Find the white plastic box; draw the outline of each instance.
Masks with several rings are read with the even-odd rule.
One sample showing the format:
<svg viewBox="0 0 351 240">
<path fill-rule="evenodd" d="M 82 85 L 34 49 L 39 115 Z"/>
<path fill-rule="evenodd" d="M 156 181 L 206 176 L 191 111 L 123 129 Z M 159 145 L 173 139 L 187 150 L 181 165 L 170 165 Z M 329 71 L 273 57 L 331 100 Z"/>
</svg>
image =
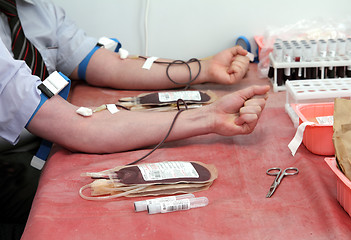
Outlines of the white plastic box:
<svg viewBox="0 0 351 240">
<path fill-rule="evenodd" d="M 326 79 L 304 80 L 300 80 L 286 81 L 285 85 L 286 89 L 286 100 L 285 109 L 292 121 L 295 127 L 298 127 L 299 123 L 299 118 L 292 106 L 295 104 L 320 103 L 333 102 L 335 98 L 342 98 L 351 99 L 351 78 L 337 78 L 335 79 Z"/>
</svg>

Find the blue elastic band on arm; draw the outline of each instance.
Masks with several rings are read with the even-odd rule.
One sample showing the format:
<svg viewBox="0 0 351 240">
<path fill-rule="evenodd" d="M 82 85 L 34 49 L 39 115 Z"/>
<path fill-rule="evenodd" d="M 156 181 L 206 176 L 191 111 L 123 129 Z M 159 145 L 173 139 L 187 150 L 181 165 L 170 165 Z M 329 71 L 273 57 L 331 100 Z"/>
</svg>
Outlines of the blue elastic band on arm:
<svg viewBox="0 0 351 240">
<path fill-rule="evenodd" d="M 69 92 L 71 83 L 71 80 L 66 76 L 60 72 L 59 73 L 69 84 L 63 89 L 62 89 L 60 93 L 58 93 L 62 98 L 67 99 L 68 97 Z M 37 112 L 40 108 L 45 102 L 49 98 L 44 94 L 42 93 L 40 94 L 41 98 L 40 103 L 38 105 L 36 109 L 27 123 L 26 126 L 30 123 L 32 119 L 36 114 Z"/>
<path fill-rule="evenodd" d="M 99 45 L 99 42 L 98 45 L 94 47 L 91 51 L 83 60 L 79 65 L 78 68 L 78 75 L 79 79 L 86 80 L 86 70 L 89 62 L 92 56 L 102 45 Z M 118 52 L 122 45 L 121 44 L 118 40 L 119 39 L 113 38 L 109 38 L 112 40 L 118 43 L 115 49 L 114 48 L 114 52 Z"/>
<path fill-rule="evenodd" d="M 86 78 L 86 70 L 89 62 L 93 54 L 100 48 L 99 46 L 95 46 L 91 52 L 87 55 L 79 65 L 78 68 L 78 77 L 83 80 L 87 79 Z"/>
<path fill-rule="evenodd" d="M 52 145 L 52 142 L 42 139 L 41 142 L 40 146 L 37 152 L 33 158 L 31 162 L 31 165 L 36 168 L 40 170 L 41 170 L 45 163 L 50 153 Z M 68 85 L 58 93 L 61 97 L 67 100 L 69 93 L 71 83 L 70 79 L 60 72 L 59 73 L 67 82 L 68 80 Z M 41 100 L 38 106 L 31 117 L 26 126 L 27 126 L 40 108 L 45 102 L 48 98 L 45 94 L 41 93 Z"/>
<path fill-rule="evenodd" d="M 26 125 L 26 128 L 36 114 L 37 112 L 40 108 L 45 102 L 47 99 L 48 101 L 48 98 L 45 94 L 41 93 L 40 95 L 41 99 L 39 104 L 29 120 Z"/>
<path fill-rule="evenodd" d="M 121 44 L 118 40 L 119 39 L 113 38 L 110 39 L 116 42 L 117 42 L 117 46 L 114 51 L 114 52 L 118 53 L 116 52 L 119 52 L 119 48 L 120 49 L 122 45 Z"/>
</svg>

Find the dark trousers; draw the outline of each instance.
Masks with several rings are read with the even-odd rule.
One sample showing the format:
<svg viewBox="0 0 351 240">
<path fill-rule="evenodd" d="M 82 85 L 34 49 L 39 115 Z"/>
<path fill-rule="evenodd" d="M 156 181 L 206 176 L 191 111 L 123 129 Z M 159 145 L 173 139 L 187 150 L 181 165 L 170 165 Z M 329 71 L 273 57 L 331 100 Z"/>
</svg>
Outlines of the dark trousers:
<svg viewBox="0 0 351 240">
<path fill-rule="evenodd" d="M 10 240 L 20 239 L 24 229 L 31 207 L 34 196 L 37 188 L 40 175 L 40 171 L 30 166 L 30 163 L 34 153 L 32 152 L 23 152 L 19 153 L 8 153 L 6 154 L 0 153 L 0 239 L 12 239 Z"/>
</svg>

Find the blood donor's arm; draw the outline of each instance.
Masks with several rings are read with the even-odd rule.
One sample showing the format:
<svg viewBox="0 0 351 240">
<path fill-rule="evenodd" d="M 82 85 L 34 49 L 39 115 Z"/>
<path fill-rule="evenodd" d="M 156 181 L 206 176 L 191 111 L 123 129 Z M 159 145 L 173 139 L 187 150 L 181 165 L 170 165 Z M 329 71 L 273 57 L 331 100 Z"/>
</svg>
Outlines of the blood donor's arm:
<svg viewBox="0 0 351 240">
<path fill-rule="evenodd" d="M 123 151 L 139 148 L 159 143 L 165 136 L 177 112 L 137 112 L 122 110 L 115 114 L 105 111 L 98 112 L 89 117 L 84 117 L 76 113 L 77 107 L 67 102 L 58 96 L 54 96 L 43 104 L 27 127 L 29 131 L 36 135 L 56 143 L 71 150 L 92 153 L 107 153 Z M 176 121 L 173 129 L 167 140 L 170 141 L 211 133 L 216 133 L 222 135 L 228 135 L 247 134 L 253 131 L 257 123 L 266 101 L 265 95 L 269 89 L 269 86 L 253 86 L 248 88 L 226 95 L 215 102 L 204 107 L 196 109 L 183 111 Z"/>
<path fill-rule="evenodd" d="M 176 85 L 169 80 L 166 74 L 167 65 L 154 63 L 150 70 L 142 69 L 145 59 L 132 57 L 125 59 L 121 59 L 119 54 L 110 51 L 102 48 L 94 53 L 90 60 L 86 70 L 86 81 L 90 84 L 96 86 L 110 87 L 118 89 L 166 89 L 184 86 L 190 79 L 189 70 L 187 64 L 173 64 L 169 69 L 169 76 L 176 82 L 184 84 L 182 85 Z M 209 82 L 221 84 L 233 84 L 241 80 L 245 75 L 248 70 L 249 62 L 249 58 L 246 57 L 247 51 L 240 46 L 236 46 L 225 50 L 205 60 L 200 60 L 201 68 L 199 76 L 192 84 L 199 84 Z M 191 62 L 189 65 L 193 79 L 200 69 L 198 62 Z M 78 79 L 78 66 L 69 77 L 72 79 Z M 158 59 L 160 61 L 172 62 L 174 60 Z"/>
</svg>

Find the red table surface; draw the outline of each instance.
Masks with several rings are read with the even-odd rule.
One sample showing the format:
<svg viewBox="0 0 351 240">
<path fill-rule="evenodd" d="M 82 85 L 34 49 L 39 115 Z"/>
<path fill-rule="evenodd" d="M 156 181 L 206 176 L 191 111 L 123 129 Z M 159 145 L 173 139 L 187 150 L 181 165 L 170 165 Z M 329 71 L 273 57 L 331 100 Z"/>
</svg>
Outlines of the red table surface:
<svg viewBox="0 0 351 240">
<path fill-rule="evenodd" d="M 41 179 L 26 228 L 22 240 L 57 239 L 165 239 L 169 240 L 190 239 L 319 239 L 351 239 L 351 219 L 336 199 L 336 177 L 324 161 L 324 156 L 313 155 L 302 145 L 293 158 L 287 146 L 294 135 L 296 130 L 284 109 L 285 99 L 285 92 L 274 93 L 270 92 L 268 102 L 257 127 L 251 135 L 225 137 L 211 134 L 165 144 L 146 159 L 142 163 L 165 161 L 200 161 L 204 163 L 213 164 L 217 167 L 219 175 L 209 190 L 195 193 L 195 197 L 206 196 L 209 200 L 209 205 L 205 207 L 171 213 L 150 215 L 145 212 L 135 213 L 133 205 L 134 201 L 149 199 L 154 197 L 125 198 L 103 201 L 90 201 L 82 199 L 77 192 L 81 187 L 91 182 L 88 178 L 80 177 L 81 173 L 104 170 L 131 162 L 148 153 L 150 148 L 112 154 L 93 154 L 73 153 L 58 146 L 54 147 L 50 158 L 43 169 Z M 71 95 L 71 103 L 80 106 L 96 106 L 106 103 L 114 103 L 119 97 L 137 95 L 138 91 L 120 91 L 103 88 L 95 88 L 82 84 L 76 84 Z M 207 84 L 195 87 L 199 89 L 212 89 L 219 95 L 230 92 L 254 83 L 261 84 L 269 83 L 268 79 L 258 79 L 257 74 L 257 65 L 251 64 L 249 74 L 241 83 L 234 86 L 222 86 Z M 298 175 L 286 177 L 271 198 L 265 197 L 275 177 L 266 175 L 267 168 L 276 167 L 286 168 L 291 166 L 297 167 L 300 171 Z"/>
</svg>

